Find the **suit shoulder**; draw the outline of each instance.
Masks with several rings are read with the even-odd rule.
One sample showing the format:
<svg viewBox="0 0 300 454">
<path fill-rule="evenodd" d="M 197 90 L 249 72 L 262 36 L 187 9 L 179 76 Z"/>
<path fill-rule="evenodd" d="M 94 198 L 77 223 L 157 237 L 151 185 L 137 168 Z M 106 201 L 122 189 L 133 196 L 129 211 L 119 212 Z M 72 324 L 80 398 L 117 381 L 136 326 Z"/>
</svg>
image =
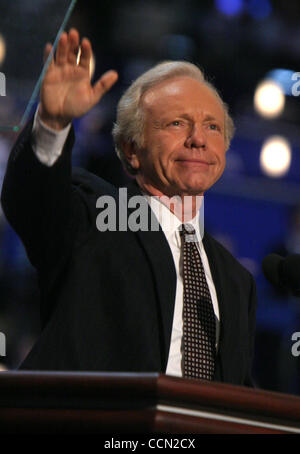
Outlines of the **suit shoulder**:
<svg viewBox="0 0 300 454">
<path fill-rule="evenodd" d="M 102 178 L 85 170 L 85 169 L 78 167 L 74 167 L 72 170 L 72 182 L 73 188 L 85 193 L 86 194 L 91 196 L 110 195 L 115 196 L 117 192 L 117 188 L 113 185 Z"/>
<path fill-rule="evenodd" d="M 230 269 L 235 272 L 244 275 L 244 277 L 253 280 L 253 276 L 223 245 L 209 234 L 205 232 L 203 239 L 204 246 L 208 254 L 209 255 L 213 255 L 218 262 L 222 262 L 222 264 Z"/>
</svg>

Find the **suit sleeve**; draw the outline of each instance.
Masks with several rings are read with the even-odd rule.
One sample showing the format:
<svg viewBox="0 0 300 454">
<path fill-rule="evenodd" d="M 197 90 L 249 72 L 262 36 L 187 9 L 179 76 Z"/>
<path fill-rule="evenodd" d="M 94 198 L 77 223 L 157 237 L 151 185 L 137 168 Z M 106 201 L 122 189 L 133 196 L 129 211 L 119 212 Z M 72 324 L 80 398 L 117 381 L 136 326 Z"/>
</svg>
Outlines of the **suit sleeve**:
<svg viewBox="0 0 300 454">
<path fill-rule="evenodd" d="M 74 223 L 74 213 L 78 207 L 75 202 L 76 197 L 72 197 L 71 170 L 71 152 L 74 141 L 74 133 L 72 129 L 67 139 L 62 154 L 52 167 L 48 167 L 41 163 L 32 151 L 31 140 L 32 122 L 30 122 L 20 135 L 10 155 L 3 184 L 1 199 L 4 212 L 9 222 L 20 237 L 25 247 L 30 261 L 41 273 L 45 270 L 55 267 L 58 261 L 65 260 L 70 252 L 76 233 L 76 219 Z"/>
</svg>

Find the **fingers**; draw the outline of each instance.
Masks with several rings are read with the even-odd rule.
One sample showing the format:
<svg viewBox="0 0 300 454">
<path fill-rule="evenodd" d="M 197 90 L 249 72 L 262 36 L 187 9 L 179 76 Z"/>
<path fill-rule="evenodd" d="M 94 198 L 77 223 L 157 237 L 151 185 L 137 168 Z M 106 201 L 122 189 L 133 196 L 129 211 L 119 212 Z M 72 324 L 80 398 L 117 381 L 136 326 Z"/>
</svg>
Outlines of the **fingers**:
<svg viewBox="0 0 300 454">
<path fill-rule="evenodd" d="M 72 65 L 79 65 L 85 69 L 89 70 L 90 61 L 92 57 L 92 47 L 90 42 L 87 38 L 83 38 L 80 47 L 80 39 L 78 31 L 73 28 L 68 32 L 70 33 L 63 32 L 60 37 L 57 48 L 56 52 L 56 56 L 55 63 L 60 66 L 68 63 Z M 79 52 L 79 58 L 77 57 Z"/>
<path fill-rule="evenodd" d="M 89 70 L 91 58 L 92 58 L 92 49 L 90 41 L 86 38 L 84 38 L 82 39 L 81 48 L 81 53 L 79 63 L 80 66 L 88 70 Z"/>
<path fill-rule="evenodd" d="M 77 63 L 77 58 L 79 50 L 79 34 L 77 30 L 72 28 L 69 32 L 69 43 L 68 62 L 71 64 L 76 65 Z"/>
<path fill-rule="evenodd" d="M 44 50 L 44 59 L 43 57 L 44 64 L 45 64 L 53 48 L 53 46 L 49 43 L 47 43 Z M 52 54 L 52 58 L 50 64 L 50 65 L 55 63 L 54 62 L 53 56 Z"/>
<path fill-rule="evenodd" d="M 84 69 L 89 73 L 90 71 L 90 64 L 92 56 L 92 47 L 90 42 L 87 38 L 83 38 L 81 42 L 81 48 L 80 45 L 80 39 L 78 31 L 73 28 L 68 33 L 64 32 L 61 34 L 56 51 L 56 58 L 51 58 L 50 66 L 54 65 L 61 66 L 66 64 L 75 66 L 77 65 Z M 118 75 L 116 71 L 110 70 L 103 74 L 101 78 L 92 86 L 94 104 L 96 104 L 105 93 L 110 90 L 110 89 L 118 79 Z M 44 56 L 45 62 L 53 50 L 52 45 L 48 43 L 45 47 Z M 80 50 L 80 54 L 78 58 L 79 48 Z"/>
<path fill-rule="evenodd" d="M 69 35 L 65 32 L 63 32 L 59 40 L 56 53 L 56 64 L 59 65 L 64 65 L 67 61 L 68 57 L 69 41 Z"/>
<path fill-rule="evenodd" d="M 118 74 L 115 70 L 110 70 L 103 74 L 101 78 L 95 83 L 93 87 L 94 97 L 94 102 L 97 103 L 106 92 L 110 90 L 110 89 L 116 82 L 118 78 Z"/>
</svg>

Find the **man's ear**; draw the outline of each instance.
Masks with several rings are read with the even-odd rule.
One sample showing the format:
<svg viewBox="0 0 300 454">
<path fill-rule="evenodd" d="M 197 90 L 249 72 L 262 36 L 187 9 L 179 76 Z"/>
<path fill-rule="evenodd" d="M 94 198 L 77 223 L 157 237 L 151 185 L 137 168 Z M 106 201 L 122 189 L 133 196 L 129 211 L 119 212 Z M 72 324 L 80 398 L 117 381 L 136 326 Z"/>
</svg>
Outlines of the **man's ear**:
<svg viewBox="0 0 300 454">
<path fill-rule="evenodd" d="M 138 151 L 136 144 L 133 142 L 127 142 L 122 145 L 122 147 L 123 153 L 127 161 L 131 166 L 133 169 L 138 170 L 140 166 L 140 162 L 138 157 L 137 154 L 137 149 Z"/>
</svg>

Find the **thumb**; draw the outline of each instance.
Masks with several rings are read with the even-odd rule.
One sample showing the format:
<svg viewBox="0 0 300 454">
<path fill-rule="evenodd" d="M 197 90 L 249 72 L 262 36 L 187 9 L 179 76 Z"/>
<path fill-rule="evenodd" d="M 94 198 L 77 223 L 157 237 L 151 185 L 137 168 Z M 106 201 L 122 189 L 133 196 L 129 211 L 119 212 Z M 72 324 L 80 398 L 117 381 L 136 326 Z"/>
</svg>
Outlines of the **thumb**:
<svg viewBox="0 0 300 454">
<path fill-rule="evenodd" d="M 98 81 L 94 84 L 93 88 L 94 98 L 94 102 L 97 103 L 107 91 L 109 91 L 111 87 L 115 84 L 118 79 L 118 74 L 117 72 L 113 70 L 108 70 L 110 71 L 105 72 Z"/>
</svg>

